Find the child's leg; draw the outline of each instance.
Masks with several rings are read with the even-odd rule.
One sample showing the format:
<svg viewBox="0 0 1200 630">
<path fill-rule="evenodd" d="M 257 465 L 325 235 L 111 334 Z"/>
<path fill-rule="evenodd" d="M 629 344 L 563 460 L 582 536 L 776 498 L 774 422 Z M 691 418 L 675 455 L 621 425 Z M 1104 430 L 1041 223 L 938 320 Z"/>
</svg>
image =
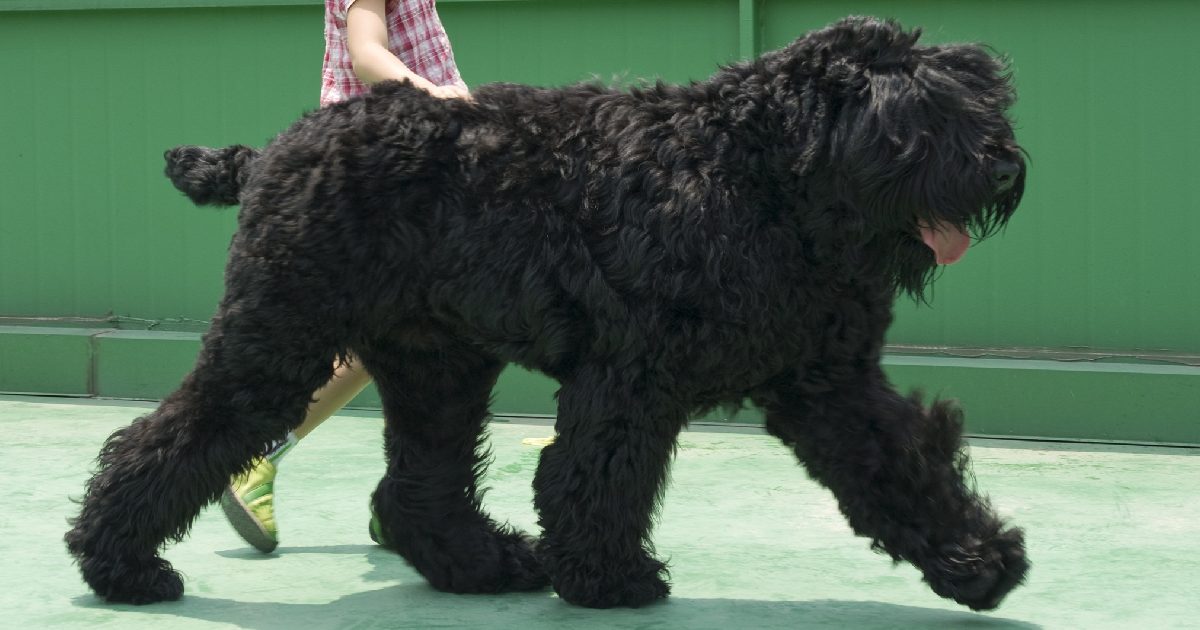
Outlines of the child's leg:
<svg viewBox="0 0 1200 630">
<path fill-rule="evenodd" d="M 305 419 L 301 425 L 294 430 L 297 439 L 302 439 L 318 426 L 347 404 L 362 391 L 372 379 L 356 357 L 351 357 L 346 363 L 337 365 L 333 376 L 328 383 L 315 393 L 313 402 L 308 407 Z"/>
<path fill-rule="evenodd" d="M 297 440 L 302 439 L 361 392 L 370 381 L 370 375 L 353 356 L 348 362 L 336 366 L 332 378 L 313 395 L 313 400 L 307 408 L 304 421 L 245 473 L 235 476 L 221 498 L 222 508 L 235 530 L 248 544 L 265 553 L 272 551 L 278 546 L 278 531 L 273 508 L 273 485 L 277 472 L 277 466 L 284 454 Z"/>
</svg>

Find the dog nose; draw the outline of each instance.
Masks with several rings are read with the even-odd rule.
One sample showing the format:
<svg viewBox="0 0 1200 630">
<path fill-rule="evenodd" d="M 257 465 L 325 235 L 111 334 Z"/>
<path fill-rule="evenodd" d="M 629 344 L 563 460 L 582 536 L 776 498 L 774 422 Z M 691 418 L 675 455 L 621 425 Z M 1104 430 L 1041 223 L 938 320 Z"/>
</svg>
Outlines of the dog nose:
<svg viewBox="0 0 1200 630">
<path fill-rule="evenodd" d="M 997 160 L 993 168 L 993 175 L 996 187 L 996 192 L 1000 193 L 1008 191 L 1015 183 L 1020 172 L 1020 166 L 1015 162 L 1004 160 Z"/>
</svg>

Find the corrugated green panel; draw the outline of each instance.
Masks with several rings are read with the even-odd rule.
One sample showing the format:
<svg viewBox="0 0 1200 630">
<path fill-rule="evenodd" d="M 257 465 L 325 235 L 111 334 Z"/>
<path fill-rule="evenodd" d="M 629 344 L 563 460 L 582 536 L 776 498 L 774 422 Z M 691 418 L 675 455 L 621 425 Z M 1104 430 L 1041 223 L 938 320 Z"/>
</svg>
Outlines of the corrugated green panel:
<svg viewBox="0 0 1200 630">
<path fill-rule="evenodd" d="M 591 0 L 574 2 L 460 2 L 439 4 L 439 12 L 450 36 L 465 80 L 472 84 L 496 81 L 557 85 L 593 79 L 626 81 L 661 78 L 674 82 L 706 78 L 720 65 L 738 59 L 738 6 L 736 0 L 672 0 L 660 2 L 640 0 Z"/>
<path fill-rule="evenodd" d="M 1200 158 L 1191 148 L 1200 134 L 1200 83 L 1179 77 L 1200 54 L 1193 27 L 1200 19 L 1200 4 L 1161 0 L 1139 3 L 1012 0 L 1008 2 L 773 0 L 444 1 L 439 5 L 468 82 L 513 81 L 550 85 L 594 78 L 627 80 L 658 77 L 673 81 L 702 78 L 747 50 L 747 32 L 769 49 L 851 12 L 895 17 L 926 29 L 928 41 L 981 40 L 1012 56 L 1022 100 L 1017 108 L 1020 136 L 1034 158 L 1026 201 L 1006 234 L 982 245 L 940 278 L 931 309 L 902 305 L 891 342 L 983 347 L 1032 346 L 1200 351 L 1200 281 L 1200 191 L 1192 183 Z M 225 253 L 235 213 L 193 208 L 161 175 L 161 151 L 176 144 L 261 144 L 316 102 L 322 44 L 320 2 L 265 0 L 194 0 L 211 8 L 48 11 L 0 11 L 0 73 L 15 96 L 0 101 L 0 189 L 0 316 L 103 316 L 208 319 L 219 297 Z M 501 406 L 508 412 L 542 413 L 545 382 L 506 374 Z M 744 20 L 756 9 L 758 24 Z"/>
<path fill-rule="evenodd" d="M 1200 10 L 1182 2 L 1116 3 L 942 2 L 763 2 L 759 7 L 764 46 L 773 47 L 849 12 L 889 15 L 926 28 L 930 41 L 985 40 L 1013 57 L 1023 99 L 1017 110 L 1022 139 L 1035 157 L 1026 204 L 1005 236 L 981 246 L 938 282 L 933 309 L 903 308 L 892 341 L 929 344 L 1105 347 L 1197 351 L 1200 339 L 1192 314 L 1200 308 L 1200 284 L 1187 276 L 1197 265 L 1200 192 L 1184 184 L 1200 165 L 1187 143 L 1200 132 L 1193 112 L 1200 106 L 1200 83 L 1174 80 L 1173 60 L 1195 58 L 1200 51 L 1183 18 Z M 5 101 L 0 134 L 11 142 L 0 163 L 8 194 L 0 222 L 0 315 L 102 315 L 207 318 L 220 292 L 221 265 L 234 214 L 193 209 L 160 177 L 162 149 L 183 142 L 260 144 L 315 102 L 320 50 L 320 6 L 104 11 L 6 12 L 0 23 L 1 69 L 17 85 L 29 86 L 30 97 Z M 603 1 L 580 2 L 447 2 L 441 6 L 465 75 L 472 83 L 499 80 L 554 84 L 598 77 L 698 79 L 739 54 L 739 5 L 735 0 Z M 1138 46 L 1113 46 L 1113 41 L 1138 41 Z"/>
<path fill-rule="evenodd" d="M 0 173 L 6 193 L 0 225 L 0 315 L 101 315 L 109 312 L 143 318 L 208 318 L 219 298 L 225 250 L 235 222 L 235 212 L 194 208 L 162 176 L 162 151 L 180 143 L 224 144 L 238 142 L 261 145 L 317 101 L 322 50 L 321 7 L 303 7 L 94 12 L 4 13 L 0 19 L 0 72 L 21 88 L 22 98 L 5 99 L 0 131 L 10 149 L 0 156 Z"/>
<path fill-rule="evenodd" d="M 1200 41 L 1194 36 L 1200 5 L 1183 1 L 1115 2 L 1013 0 L 1006 2 L 825 0 L 808 2 L 767 2 L 763 20 L 766 46 L 778 46 L 807 30 L 852 13 L 899 18 L 906 26 L 922 26 L 929 42 L 984 41 L 1011 57 L 1021 100 L 1016 109 L 1020 140 L 1033 157 L 1025 202 L 1005 234 L 976 248 L 962 263 L 946 270 L 936 288 L 932 310 L 903 306 L 890 340 L 896 343 L 997 346 L 1036 346 L 1200 351 L 1200 280 L 1200 189 L 1191 184 L 1200 170 L 1200 154 L 1193 149 L 1200 132 L 1200 82 L 1182 78 L 1200 57 Z"/>
<path fill-rule="evenodd" d="M 118 315 L 149 319 L 176 318 L 208 319 L 219 297 L 226 246 L 235 222 L 234 212 L 194 208 L 161 177 L 163 149 L 180 143 L 261 145 L 317 101 L 323 40 L 320 4 L 305 6 L 99 11 L 7 12 L 0 21 L 0 72 L 28 90 L 30 98 L 5 100 L 0 132 L 14 149 L 0 156 L 0 176 L 8 193 L 0 223 L 0 316 Z M 442 6 L 466 78 L 473 83 L 501 80 L 558 85 L 590 78 L 700 78 L 737 56 L 737 5 L 721 0 L 682 0 L 670 2 L 504 3 L 450 3 Z"/>
<path fill-rule="evenodd" d="M 323 0 L 1 0 L 0 11 L 69 11 L 92 10 L 130 9 L 199 8 L 226 7 L 235 8 L 250 6 L 269 6 L 320 5 Z M 471 0 L 441 0 L 444 1 L 473 1 Z"/>
</svg>

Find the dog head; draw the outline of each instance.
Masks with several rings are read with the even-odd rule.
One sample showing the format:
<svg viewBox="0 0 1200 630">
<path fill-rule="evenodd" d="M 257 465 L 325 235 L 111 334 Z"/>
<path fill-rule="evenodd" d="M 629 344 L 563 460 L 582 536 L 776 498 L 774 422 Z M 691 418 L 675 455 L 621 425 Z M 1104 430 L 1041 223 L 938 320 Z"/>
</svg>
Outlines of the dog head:
<svg viewBox="0 0 1200 630">
<path fill-rule="evenodd" d="M 887 271 L 897 287 L 918 297 L 931 280 L 938 264 L 952 264 L 964 255 L 972 239 L 984 239 L 1006 225 L 1022 196 L 1026 172 L 1024 153 L 1016 142 L 1007 111 L 1016 98 L 1005 64 L 978 45 L 918 46 L 920 30 L 904 31 L 896 22 L 854 17 L 807 35 L 777 53 L 777 78 L 792 132 L 800 134 L 802 150 L 792 170 L 810 183 L 823 182 L 814 200 L 828 205 L 825 211 L 844 212 L 846 224 L 856 226 L 862 242 L 871 242 L 871 250 L 888 252 Z"/>
</svg>

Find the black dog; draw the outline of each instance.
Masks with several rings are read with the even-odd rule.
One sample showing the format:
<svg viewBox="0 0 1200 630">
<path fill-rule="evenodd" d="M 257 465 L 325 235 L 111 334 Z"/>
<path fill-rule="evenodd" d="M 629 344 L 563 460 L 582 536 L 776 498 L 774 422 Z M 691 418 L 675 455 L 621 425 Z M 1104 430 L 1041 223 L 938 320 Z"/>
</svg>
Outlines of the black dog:
<svg viewBox="0 0 1200 630">
<path fill-rule="evenodd" d="M 994 608 L 1027 572 L 1021 530 L 1007 527 L 967 482 L 959 411 L 943 401 L 929 407 L 893 392 L 879 365 L 896 293 L 920 295 L 936 268 L 1006 223 L 1021 197 L 1026 168 L 1005 112 L 1015 98 L 1003 65 L 977 45 L 922 46 L 894 23 L 853 17 L 691 86 L 656 85 L 624 91 L 589 85 L 548 90 L 516 85 L 483 85 L 470 101 L 440 101 L 404 83 L 381 84 L 371 95 L 312 112 L 262 150 L 181 148 L 168 152 L 168 173 L 197 203 L 242 204 L 226 274 L 226 291 L 194 370 L 159 408 L 108 439 L 67 542 L 89 586 L 109 601 L 143 603 L 180 597 L 183 582 L 157 551 L 186 534 L 194 517 L 267 444 L 298 424 L 313 391 L 328 380 L 336 358 L 356 354 L 375 378 L 384 402 L 388 467 L 372 499 L 393 548 L 440 590 L 486 592 L 553 587 L 565 601 L 595 607 L 643 605 L 668 594 L 664 565 L 652 555 L 650 531 L 678 433 L 695 411 L 748 398 L 766 411 L 768 430 L 792 448 L 812 476 L 833 491 L 853 530 L 893 557 L 916 565 L 935 592 L 978 610 Z M 492 384 L 508 362 L 538 370 L 560 381 L 557 441 L 543 451 L 534 484 L 542 535 L 537 541 L 492 520 L 480 506 L 484 427 Z"/>
</svg>

